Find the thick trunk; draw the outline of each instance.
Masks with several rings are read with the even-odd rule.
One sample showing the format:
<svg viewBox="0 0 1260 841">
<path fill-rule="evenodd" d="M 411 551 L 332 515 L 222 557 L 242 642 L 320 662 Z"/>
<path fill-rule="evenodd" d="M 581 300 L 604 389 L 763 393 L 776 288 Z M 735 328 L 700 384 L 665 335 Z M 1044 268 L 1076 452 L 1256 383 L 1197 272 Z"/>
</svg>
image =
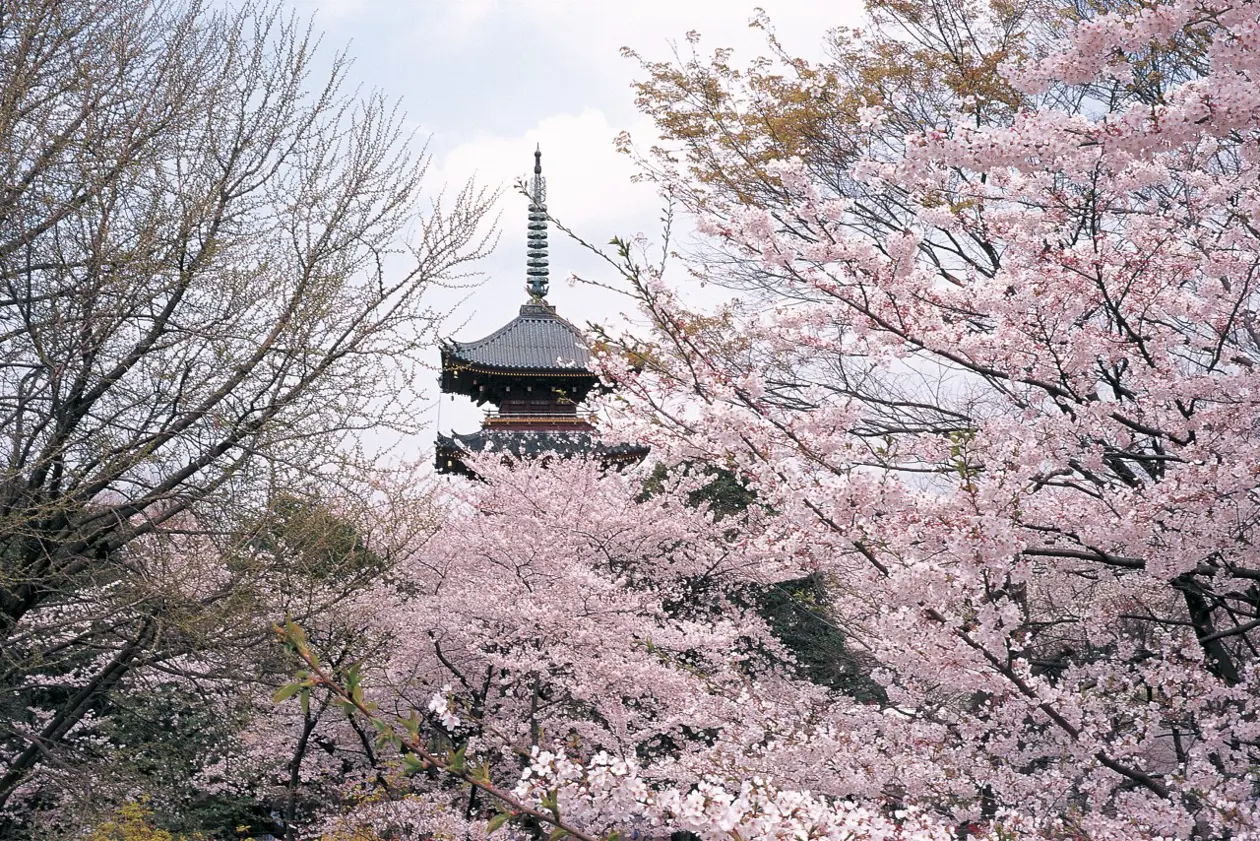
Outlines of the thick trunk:
<svg viewBox="0 0 1260 841">
<path fill-rule="evenodd" d="M 1206 664 L 1209 670 L 1228 685 L 1235 685 L 1241 680 L 1238 667 L 1222 639 L 1215 637 L 1216 631 L 1212 617 L 1212 607 L 1202 586 L 1196 578 L 1190 575 L 1183 575 L 1174 580 L 1173 586 L 1182 593 L 1190 619 L 1205 655 Z"/>
</svg>

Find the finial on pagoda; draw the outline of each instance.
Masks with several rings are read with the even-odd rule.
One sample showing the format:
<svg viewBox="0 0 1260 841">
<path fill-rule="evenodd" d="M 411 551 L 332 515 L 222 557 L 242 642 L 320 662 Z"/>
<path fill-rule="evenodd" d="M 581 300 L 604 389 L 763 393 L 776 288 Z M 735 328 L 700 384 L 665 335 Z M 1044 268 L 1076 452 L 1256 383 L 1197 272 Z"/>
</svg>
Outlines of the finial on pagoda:
<svg viewBox="0 0 1260 841">
<path fill-rule="evenodd" d="M 546 195 L 546 182 L 542 175 L 540 145 L 534 153 L 535 159 L 534 171 L 529 194 L 530 201 L 527 240 L 527 281 L 526 288 L 530 296 L 531 302 L 541 302 L 548 293 L 549 285 Z"/>
</svg>

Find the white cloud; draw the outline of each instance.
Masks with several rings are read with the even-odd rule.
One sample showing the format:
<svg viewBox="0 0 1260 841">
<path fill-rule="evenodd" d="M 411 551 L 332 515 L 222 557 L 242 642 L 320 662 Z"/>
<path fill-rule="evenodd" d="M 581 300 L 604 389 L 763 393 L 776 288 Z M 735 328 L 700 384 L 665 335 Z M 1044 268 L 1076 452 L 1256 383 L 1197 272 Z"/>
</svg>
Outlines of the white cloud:
<svg viewBox="0 0 1260 841">
<path fill-rule="evenodd" d="M 313 14 L 317 25 L 343 20 L 353 14 L 361 14 L 371 0 L 294 0 L 293 4 L 302 14 Z"/>
<path fill-rule="evenodd" d="M 556 36 L 555 43 L 547 45 L 580 52 L 597 51 L 607 56 L 608 50 L 629 46 L 653 52 L 667 40 L 680 40 L 688 30 L 699 30 L 707 43 L 764 52 L 764 35 L 748 26 L 759 8 L 764 9 L 776 30 L 791 47 L 807 54 L 815 53 L 826 31 L 836 25 L 856 25 L 863 6 L 859 0 L 822 3 L 817 0 L 635 0 L 628 3 L 623 0 L 456 0 L 448 4 L 445 19 L 467 31 L 505 16 Z"/>
<path fill-rule="evenodd" d="M 588 74 L 621 86 L 635 75 L 635 64 L 618 58 L 621 47 L 629 47 L 649 58 L 667 58 L 670 43 L 682 42 L 690 30 L 702 34 L 702 50 L 728 46 L 736 50 L 737 61 L 767 52 L 765 33 L 749 26 L 758 9 L 764 9 L 782 42 L 790 52 L 810 58 L 820 58 L 826 32 L 833 27 L 858 25 L 862 14 L 862 0 L 837 0 L 828 4 L 813 0 L 574 0 L 442 0 L 413 3 L 410 41 L 415 49 L 448 58 L 450 71 L 458 74 L 465 59 L 493 65 L 511 65 L 523 52 L 579 63 Z M 331 4 L 356 3 L 364 0 L 307 0 Z"/>
<path fill-rule="evenodd" d="M 498 0 L 458 0 L 449 3 L 445 12 L 439 19 L 439 28 L 447 37 L 452 36 L 457 39 L 465 38 L 494 13 L 500 5 Z"/>
<path fill-rule="evenodd" d="M 508 186 L 503 205 L 505 223 L 511 226 L 513 214 L 525 219 L 525 201 L 511 190 L 512 182 L 532 172 L 534 146 L 541 145 L 551 213 L 571 226 L 602 226 L 644 218 L 655 219 L 656 198 L 651 186 L 630 183 L 634 168 L 626 157 L 614 151 L 613 142 L 622 127 L 614 126 L 602 111 L 591 108 L 578 113 L 547 116 L 525 131 L 513 136 L 476 135 L 441 157 L 439 179 L 455 185 L 473 176 L 480 182 Z M 644 120 L 632 127 L 633 133 L 646 135 L 652 132 L 650 121 Z"/>
</svg>

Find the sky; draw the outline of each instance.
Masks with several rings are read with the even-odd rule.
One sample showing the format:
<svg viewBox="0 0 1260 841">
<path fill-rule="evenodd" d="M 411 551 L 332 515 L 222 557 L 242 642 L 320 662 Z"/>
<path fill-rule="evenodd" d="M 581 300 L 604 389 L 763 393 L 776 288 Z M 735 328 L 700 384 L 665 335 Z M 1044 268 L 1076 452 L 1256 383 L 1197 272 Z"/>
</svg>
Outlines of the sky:
<svg viewBox="0 0 1260 841">
<path fill-rule="evenodd" d="M 719 46 L 734 48 L 737 63 L 766 52 L 764 34 L 747 25 L 759 6 L 766 11 L 782 44 L 793 54 L 818 59 L 828 29 L 861 24 L 859 0 L 469 0 L 291 0 L 300 14 L 311 16 L 327 52 L 344 49 L 352 59 L 351 82 L 401 99 L 409 120 L 433 157 L 430 187 L 454 189 L 469 179 L 503 191 L 498 210 L 499 245 L 479 266 L 482 284 L 470 292 L 440 292 L 435 302 L 456 310 L 444 333 L 465 341 L 479 338 L 510 320 L 524 301 L 526 203 L 510 186 L 532 169 L 535 144 L 541 144 L 550 212 L 591 242 L 605 243 L 612 235 L 657 237 L 661 205 L 649 185 L 631 183 L 633 165 L 613 148 L 614 138 L 624 130 L 644 146 L 656 139 L 651 123 L 636 111 L 631 87 L 638 65 L 619 54 L 627 46 L 651 60 L 666 60 L 690 30 L 699 31 L 704 54 Z M 616 321 L 624 307 L 621 298 L 588 286 L 574 287 L 566 279 L 572 271 L 598 279 L 603 271 L 595 259 L 552 230 L 550 302 L 573 323 Z M 434 385 L 423 389 L 431 407 L 427 447 L 437 429 L 468 432 L 480 425 L 481 411 L 462 398 L 437 400 L 435 347 L 431 360 Z"/>
</svg>

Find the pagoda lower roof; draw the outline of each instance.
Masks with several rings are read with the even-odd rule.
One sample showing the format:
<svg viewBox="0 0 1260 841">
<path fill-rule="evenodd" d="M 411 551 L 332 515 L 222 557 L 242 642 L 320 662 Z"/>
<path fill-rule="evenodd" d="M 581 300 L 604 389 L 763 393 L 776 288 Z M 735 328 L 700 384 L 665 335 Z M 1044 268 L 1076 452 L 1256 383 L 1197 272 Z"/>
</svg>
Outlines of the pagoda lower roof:
<svg viewBox="0 0 1260 841">
<path fill-rule="evenodd" d="M 539 302 L 522 305 L 518 317 L 484 338 L 470 342 L 446 341 L 442 343 L 443 368 L 472 367 L 487 370 L 555 372 L 574 374 L 589 374 L 590 354 L 580 330 L 556 314 L 553 306 Z"/>
<path fill-rule="evenodd" d="M 437 440 L 438 458 L 493 452 L 520 458 L 549 454 L 565 457 L 587 455 L 607 460 L 638 459 L 646 455 L 649 448 L 641 445 L 629 444 L 606 445 L 600 442 L 590 432 L 576 431 L 546 431 L 490 430 L 484 428 L 474 433 L 445 435 L 439 433 Z"/>
</svg>

